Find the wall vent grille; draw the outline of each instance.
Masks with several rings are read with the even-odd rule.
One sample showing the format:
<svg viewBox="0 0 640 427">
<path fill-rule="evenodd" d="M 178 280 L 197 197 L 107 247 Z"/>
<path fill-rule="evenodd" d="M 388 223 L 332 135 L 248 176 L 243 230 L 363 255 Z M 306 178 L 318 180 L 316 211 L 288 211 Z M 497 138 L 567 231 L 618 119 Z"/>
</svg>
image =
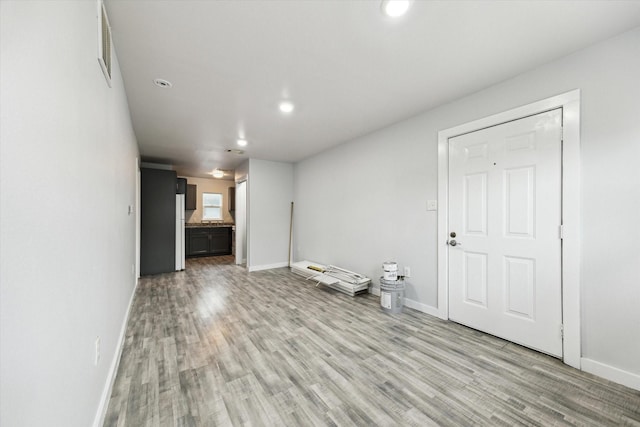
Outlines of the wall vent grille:
<svg viewBox="0 0 640 427">
<path fill-rule="evenodd" d="M 112 69 L 112 45 L 111 30 L 104 5 L 101 0 L 98 0 L 98 60 L 108 85 L 111 87 Z"/>
</svg>

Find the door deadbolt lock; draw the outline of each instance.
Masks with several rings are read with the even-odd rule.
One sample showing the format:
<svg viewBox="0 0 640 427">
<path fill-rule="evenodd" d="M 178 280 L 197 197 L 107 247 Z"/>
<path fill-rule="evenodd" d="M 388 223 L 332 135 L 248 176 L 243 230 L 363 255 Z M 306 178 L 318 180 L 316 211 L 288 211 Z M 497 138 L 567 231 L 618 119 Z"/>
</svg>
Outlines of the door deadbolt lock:
<svg viewBox="0 0 640 427">
<path fill-rule="evenodd" d="M 456 233 L 455 232 L 451 232 L 450 235 L 451 238 L 455 238 L 456 237 Z"/>
</svg>

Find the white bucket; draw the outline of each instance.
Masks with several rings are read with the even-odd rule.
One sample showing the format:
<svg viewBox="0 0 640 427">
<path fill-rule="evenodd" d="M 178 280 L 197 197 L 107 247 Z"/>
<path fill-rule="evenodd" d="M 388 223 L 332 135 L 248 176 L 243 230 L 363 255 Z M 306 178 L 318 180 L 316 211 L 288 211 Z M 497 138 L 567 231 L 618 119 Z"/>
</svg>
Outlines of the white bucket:
<svg viewBox="0 0 640 427">
<path fill-rule="evenodd" d="M 390 281 L 380 278 L 380 304 L 383 311 L 391 314 L 401 313 L 403 309 L 403 305 L 405 284 L 403 279 Z"/>
<path fill-rule="evenodd" d="M 393 281 L 397 280 L 398 276 L 398 267 L 396 262 L 384 262 L 383 265 L 383 279 L 389 281 Z"/>
</svg>

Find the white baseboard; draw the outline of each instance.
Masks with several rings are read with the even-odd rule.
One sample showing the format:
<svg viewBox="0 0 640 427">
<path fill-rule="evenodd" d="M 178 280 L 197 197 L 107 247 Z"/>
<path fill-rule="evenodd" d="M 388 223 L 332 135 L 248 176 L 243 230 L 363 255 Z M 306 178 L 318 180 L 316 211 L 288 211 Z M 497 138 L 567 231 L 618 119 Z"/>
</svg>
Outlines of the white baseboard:
<svg viewBox="0 0 640 427">
<path fill-rule="evenodd" d="M 636 374 L 586 358 L 581 358 L 581 370 L 636 390 L 640 390 L 640 375 Z M 405 298 L 404 301 L 405 306 L 436 317 L 441 318 L 441 314 L 437 308 L 420 303 L 416 301 Z M 380 287 L 371 287 L 369 291 L 372 295 L 380 296 Z"/>
<path fill-rule="evenodd" d="M 608 365 L 586 358 L 581 358 L 581 366 L 583 371 L 599 376 L 606 379 L 628 387 L 640 391 L 640 375 L 636 374 Z"/>
<path fill-rule="evenodd" d="M 438 309 L 433 307 L 410 299 L 404 298 L 404 306 L 414 309 L 421 312 L 432 316 L 439 317 L 439 313 Z M 378 296 L 380 295 L 380 287 L 372 287 L 368 290 L 372 294 Z"/>
<path fill-rule="evenodd" d="M 439 317 L 438 309 L 428 305 L 409 299 L 405 298 L 404 301 L 404 305 L 410 308 L 417 310 L 421 312 L 432 316 Z"/>
<path fill-rule="evenodd" d="M 286 262 L 282 262 L 278 263 L 265 265 L 251 266 L 248 269 L 249 272 L 253 272 L 257 271 L 273 269 L 277 268 L 288 267 L 290 263 Z"/>
<path fill-rule="evenodd" d="M 99 427 L 103 426 L 112 390 L 115 380 L 124 344 L 127 325 L 133 302 L 137 289 L 139 281 L 139 277 L 136 281 L 121 328 L 119 339 L 111 364 L 97 411 L 93 424 L 93 427 Z"/>
</svg>

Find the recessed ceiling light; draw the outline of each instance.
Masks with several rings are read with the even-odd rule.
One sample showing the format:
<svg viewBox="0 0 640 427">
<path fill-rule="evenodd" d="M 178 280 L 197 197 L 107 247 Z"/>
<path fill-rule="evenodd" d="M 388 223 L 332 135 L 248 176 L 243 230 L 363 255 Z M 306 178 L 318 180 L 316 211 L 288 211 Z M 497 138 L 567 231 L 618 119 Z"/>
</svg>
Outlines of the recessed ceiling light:
<svg viewBox="0 0 640 427">
<path fill-rule="evenodd" d="M 170 88 L 172 87 L 172 83 L 166 80 L 162 79 L 154 79 L 154 84 L 162 88 Z"/>
<path fill-rule="evenodd" d="M 215 169 L 212 173 L 212 176 L 219 179 L 224 177 L 224 171 L 223 171 L 219 169 Z"/>
<path fill-rule="evenodd" d="M 387 16 L 392 17 L 399 17 L 405 14 L 408 10 L 411 4 L 412 0 L 383 0 L 381 6 L 382 10 Z"/>
<path fill-rule="evenodd" d="M 294 104 L 289 101 L 282 101 L 281 103 L 280 101 L 279 107 L 280 111 L 284 113 L 291 113 L 294 109 L 295 108 Z"/>
<path fill-rule="evenodd" d="M 246 139 L 242 139 L 242 138 L 237 140 L 237 144 L 238 146 L 242 146 L 243 147 L 247 145 L 248 143 Z"/>
</svg>

